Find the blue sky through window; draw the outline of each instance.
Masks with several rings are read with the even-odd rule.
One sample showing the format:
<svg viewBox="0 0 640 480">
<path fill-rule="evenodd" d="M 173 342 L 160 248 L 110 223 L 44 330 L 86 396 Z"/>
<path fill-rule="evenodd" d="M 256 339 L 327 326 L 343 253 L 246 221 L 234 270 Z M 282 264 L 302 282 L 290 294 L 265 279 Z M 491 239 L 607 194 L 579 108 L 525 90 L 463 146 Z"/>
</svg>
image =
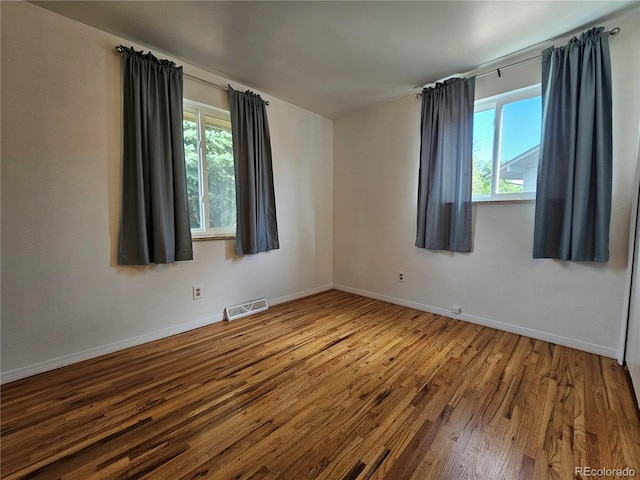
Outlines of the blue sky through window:
<svg viewBox="0 0 640 480">
<path fill-rule="evenodd" d="M 540 144 L 541 126 L 541 97 L 535 97 L 503 105 L 502 118 L 502 139 L 500 162 L 505 163 L 536 146 Z"/>
<path fill-rule="evenodd" d="M 474 115 L 473 134 L 473 154 L 482 160 L 491 162 L 493 154 L 494 128 L 495 114 L 495 109 L 491 109 L 475 113 Z"/>
<path fill-rule="evenodd" d="M 539 86 L 533 86 L 528 88 L 477 101 L 473 129 L 473 172 L 472 191 L 474 198 L 492 198 L 499 195 L 508 194 L 512 195 L 535 192 L 535 182 L 537 175 L 537 150 L 533 150 L 540 144 L 542 114 L 541 97 L 539 93 Z"/>
<path fill-rule="evenodd" d="M 503 105 L 502 120 L 503 127 L 501 139 L 502 143 L 501 148 L 500 160 L 503 164 L 539 144 L 541 132 L 541 98 L 539 96 Z M 474 135 L 473 154 L 483 160 L 491 160 L 493 153 L 495 110 L 491 109 L 475 113 L 474 118 Z"/>
</svg>

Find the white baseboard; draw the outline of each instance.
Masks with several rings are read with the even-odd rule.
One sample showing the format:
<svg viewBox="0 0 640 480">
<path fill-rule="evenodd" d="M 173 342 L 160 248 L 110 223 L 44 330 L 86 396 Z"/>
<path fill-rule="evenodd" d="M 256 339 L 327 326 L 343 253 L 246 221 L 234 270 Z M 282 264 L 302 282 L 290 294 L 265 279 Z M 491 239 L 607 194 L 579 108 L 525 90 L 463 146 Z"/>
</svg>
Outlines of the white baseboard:
<svg viewBox="0 0 640 480">
<path fill-rule="evenodd" d="M 182 333 L 218 322 L 223 320 L 223 313 L 189 322 L 146 334 L 111 343 L 79 352 L 4 372 L 0 373 L 0 383 L 5 383 L 24 378 L 104 355 L 128 348 Z M 276 305 L 332 289 L 333 285 L 329 284 L 316 288 L 268 300 L 269 305 Z"/>
<path fill-rule="evenodd" d="M 454 315 L 449 310 L 341 285 L 328 284 L 323 286 L 272 299 L 268 299 L 269 305 L 277 305 L 333 289 L 339 290 L 427 312 L 441 315 L 541 340 L 616 359 L 619 352 L 615 349 L 606 347 L 541 331 L 531 329 L 467 314 Z M 5 383 L 34 375 L 124 349 L 175 335 L 218 322 L 223 320 L 223 314 L 205 318 L 101 346 L 20 368 L 0 373 L 0 383 Z"/>
<path fill-rule="evenodd" d="M 302 298 L 333 289 L 334 288 L 333 284 L 328 284 L 323 286 L 307 290 L 289 295 L 272 299 L 268 299 L 269 306 L 284 303 Z"/>
<path fill-rule="evenodd" d="M 0 383 L 5 383 L 34 375 L 111 353 L 128 348 L 182 333 L 214 323 L 222 320 L 224 315 L 220 314 L 175 326 L 101 346 L 27 366 L 1 373 Z"/>
<path fill-rule="evenodd" d="M 540 340 L 615 359 L 618 355 L 617 349 L 603 346 L 538 330 L 492 320 L 477 316 L 463 313 L 458 315 L 454 314 L 449 310 L 372 292 L 362 290 L 342 285 L 333 285 L 335 289 L 395 304 L 468 322 Z"/>
</svg>

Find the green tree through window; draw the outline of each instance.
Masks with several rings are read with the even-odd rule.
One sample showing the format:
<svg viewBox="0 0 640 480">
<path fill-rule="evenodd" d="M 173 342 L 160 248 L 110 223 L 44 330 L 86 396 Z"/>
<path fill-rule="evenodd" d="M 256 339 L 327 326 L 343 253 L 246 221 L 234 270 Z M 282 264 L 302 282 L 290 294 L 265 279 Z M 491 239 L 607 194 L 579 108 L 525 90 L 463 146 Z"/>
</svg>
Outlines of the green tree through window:
<svg viewBox="0 0 640 480">
<path fill-rule="evenodd" d="M 202 236 L 231 235 L 235 233 L 236 213 L 234 164 L 230 121 L 228 112 L 221 111 L 185 101 L 185 106 L 183 123 L 185 156 L 190 220 L 193 236 Z"/>
</svg>

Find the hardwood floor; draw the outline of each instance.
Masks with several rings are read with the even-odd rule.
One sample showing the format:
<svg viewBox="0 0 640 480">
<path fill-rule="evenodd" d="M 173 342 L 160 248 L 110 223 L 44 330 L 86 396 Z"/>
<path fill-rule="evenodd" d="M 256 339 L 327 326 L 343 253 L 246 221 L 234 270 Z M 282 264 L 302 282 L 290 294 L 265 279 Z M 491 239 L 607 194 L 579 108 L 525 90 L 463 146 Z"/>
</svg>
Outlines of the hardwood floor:
<svg viewBox="0 0 640 480">
<path fill-rule="evenodd" d="M 77 479 L 301 479 L 360 480 L 611 478 L 575 474 L 575 467 L 619 469 L 632 468 L 640 478 L 640 423 L 624 371 L 614 360 L 495 330 L 341 292 L 333 291 L 270 308 L 267 312 L 230 323 L 224 322 L 2 386 L 2 478 Z"/>
</svg>

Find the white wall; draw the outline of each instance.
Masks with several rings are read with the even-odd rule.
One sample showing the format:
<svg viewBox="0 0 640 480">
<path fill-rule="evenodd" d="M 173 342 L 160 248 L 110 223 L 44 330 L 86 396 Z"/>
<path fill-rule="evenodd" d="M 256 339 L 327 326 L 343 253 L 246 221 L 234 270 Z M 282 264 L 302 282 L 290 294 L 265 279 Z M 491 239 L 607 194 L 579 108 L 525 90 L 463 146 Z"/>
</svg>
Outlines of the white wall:
<svg viewBox="0 0 640 480">
<path fill-rule="evenodd" d="M 330 120 L 282 101 L 262 95 L 271 102 L 268 111 L 271 132 L 280 241 L 280 250 L 239 258 L 234 255 L 233 241 L 194 242 L 194 261 L 164 266 L 120 267 L 116 265 L 117 232 L 119 221 L 121 158 L 121 59 L 112 53 L 115 45 L 128 42 L 24 2 L 2 2 L 2 303 L 2 380 L 10 380 L 133 344 L 219 320 L 225 306 L 265 295 L 272 304 L 332 287 L 332 253 L 333 125 Z M 225 96 L 218 90 L 185 80 L 185 97 L 224 107 Z M 186 72 L 224 85 L 226 80 L 179 61 Z M 204 298 L 193 302 L 191 288 L 195 283 L 203 286 Z"/>
<path fill-rule="evenodd" d="M 238 259 L 230 241 L 194 242 L 194 261 L 165 266 L 118 267 L 115 262 L 120 199 L 121 125 L 120 59 L 112 53 L 113 46 L 125 41 L 23 2 L 0 2 L 2 58 L 2 220 L 1 371 L 6 381 L 218 320 L 224 306 L 263 295 L 275 303 L 328 288 L 334 283 L 343 289 L 446 314 L 453 303 L 463 307 L 463 318 L 613 356 L 617 351 L 627 263 L 627 243 L 640 102 L 638 89 L 640 17 L 637 13 L 617 23 L 624 31 L 611 41 L 614 72 L 614 197 L 611 236 L 611 263 L 599 265 L 531 259 L 533 204 L 475 205 L 474 253 L 453 255 L 414 248 L 420 104 L 412 95 L 361 111 L 335 122 L 266 95 L 271 130 L 281 250 Z M 226 99 L 221 91 L 185 80 L 185 97 L 224 108 Z M 532 65 L 504 72 L 501 89 L 509 82 L 529 82 Z M 223 85 L 226 80 L 179 61 L 187 72 Z M 486 77 L 477 83 L 484 96 L 493 94 L 497 84 Z M 191 300 L 191 285 L 203 285 L 204 299 Z M 395 281 L 398 270 L 405 272 L 405 283 Z"/>
<path fill-rule="evenodd" d="M 474 206 L 474 248 L 471 254 L 455 254 L 415 248 L 417 182 L 419 155 L 420 102 L 413 95 L 378 105 L 337 120 L 334 124 L 334 283 L 337 288 L 448 315 L 452 306 L 461 306 L 463 313 L 457 317 L 613 357 L 617 355 L 623 309 L 630 213 L 635 167 L 635 144 L 640 106 L 639 77 L 640 13 L 636 12 L 608 25 L 622 27 L 621 34 L 610 40 L 614 81 L 614 188 L 610 246 L 611 260 L 607 264 L 577 263 L 532 259 L 534 204 L 483 204 Z M 478 79 L 478 98 L 539 81 L 539 67 L 534 63 L 506 70 L 500 80 L 495 76 Z M 406 275 L 403 284 L 396 280 L 400 270 Z"/>
</svg>

